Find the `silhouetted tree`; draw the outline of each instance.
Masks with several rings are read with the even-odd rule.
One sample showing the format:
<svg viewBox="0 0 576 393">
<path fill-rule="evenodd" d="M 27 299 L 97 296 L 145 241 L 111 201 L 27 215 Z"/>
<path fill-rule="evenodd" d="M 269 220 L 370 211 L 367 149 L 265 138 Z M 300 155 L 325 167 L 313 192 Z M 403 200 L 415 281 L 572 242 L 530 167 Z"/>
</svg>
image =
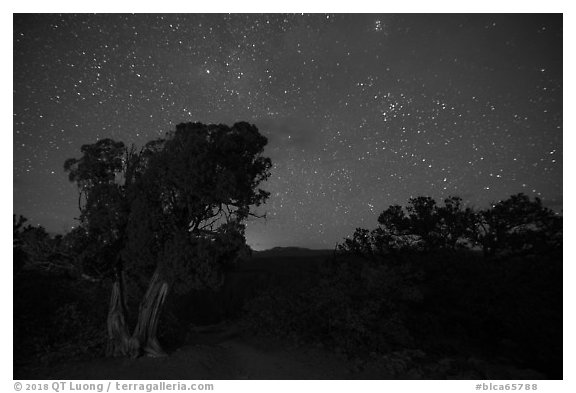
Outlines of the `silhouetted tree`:
<svg viewBox="0 0 576 393">
<path fill-rule="evenodd" d="M 22 236 L 24 229 L 24 225 L 27 220 L 24 216 L 18 215 L 17 217 L 14 213 L 13 218 L 13 274 L 17 274 L 23 267 L 27 259 L 27 255 L 24 249 L 24 246 Z"/>
<path fill-rule="evenodd" d="M 414 240 L 410 230 L 410 221 L 401 205 L 392 205 L 381 213 L 378 218 L 379 227 L 373 231 L 375 248 L 381 253 L 391 252 L 393 253 L 411 246 Z"/>
<path fill-rule="evenodd" d="M 442 244 L 442 240 L 440 230 L 440 219 L 436 202 L 433 198 L 421 196 L 414 198 L 410 198 L 409 202 L 406 208 L 408 212 L 409 226 L 410 233 L 419 237 L 421 246 L 426 250 L 434 250 L 440 248 Z"/>
<path fill-rule="evenodd" d="M 133 148 L 129 152 L 121 142 L 106 140 L 82 147 L 83 158 L 67 160 L 65 168 L 70 171 L 70 179 L 78 184 L 84 203 L 81 207 L 81 219 L 85 226 L 89 237 L 97 237 L 104 250 L 115 262 L 108 271 L 114 270 L 115 274 L 108 319 L 109 340 L 108 353 L 112 355 L 128 354 L 134 356 L 143 351 L 156 356 L 165 354 L 157 341 L 158 318 L 169 288 L 216 287 L 221 281 L 221 268 L 234 262 L 246 252 L 243 221 L 254 214 L 250 207 L 261 205 L 270 195 L 257 186 L 269 177 L 270 159 L 261 156 L 267 140 L 255 126 L 241 122 L 232 127 L 197 123 L 180 124 L 167 138 L 151 141 L 137 154 Z M 126 314 L 124 273 L 126 269 L 138 278 L 152 275 L 140 306 L 136 328 L 130 337 L 126 323 Z"/>
<path fill-rule="evenodd" d="M 542 201 L 538 198 L 531 200 L 527 195 L 520 193 L 492 205 L 493 206 L 478 213 L 476 221 L 477 225 L 473 238 L 483 247 L 486 256 L 492 256 L 501 251 L 517 252 L 522 251 L 539 252 L 561 247 L 562 221 L 553 211 L 543 206 Z"/>
<path fill-rule="evenodd" d="M 443 248 L 454 250 L 458 245 L 460 240 L 467 242 L 471 239 L 474 231 L 475 219 L 475 213 L 470 207 L 464 208 L 460 197 L 452 196 L 444 200 L 444 205 L 436 209 L 438 217 L 439 228 L 438 230 L 441 242 Z"/>
<path fill-rule="evenodd" d="M 46 271 L 57 270 L 61 271 L 63 270 L 73 274 L 74 266 L 63 248 L 62 239 L 62 235 L 51 236 L 44 227 L 40 226 L 24 225 L 27 221 L 26 217 L 13 215 L 13 220 L 14 224 L 13 229 L 14 273 L 18 273 L 26 264 L 29 268 Z"/>
<path fill-rule="evenodd" d="M 344 240 L 337 248 L 341 251 L 373 259 L 377 259 L 385 255 L 398 257 L 401 250 L 421 250 L 425 251 L 448 250 L 454 250 L 459 246 L 463 247 L 470 246 L 476 243 L 491 244 L 492 234 L 480 228 L 491 228 L 495 231 L 499 230 L 497 224 L 488 225 L 488 220 L 493 220 L 496 215 L 502 215 L 500 206 L 496 212 L 476 212 L 472 209 L 464 206 L 460 197 L 452 196 L 445 199 L 443 205 L 438 205 L 435 200 L 430 197 L 421 196 L 410 199 L 406 209 L 399 205 L 392 205 L 378 216 L 378 227 L 371 231 L 361 228 L 356 229 L 352 237 Z M 551 228 L 554 224 L 549 214 L 539 214 L 541 226 L 546 222 L 547 228 Z M 531 215 L 524 215 L 524 221 Z M 530 236 L 535 236 L 535 232 L 530 232 Z M 531 209 L 540 210 L 532 205 Z"/>
<path fill-rule="evenodd" d="M 78 159 L 74 158 L 67 159 L 63 167 L 69 174 L 69 180 L 77 184 L 79 193 L 78 201 L 82 229 L 76 229 L 76 235 L 80 235 L 80 230 L 88 245 L 94 246 L 93 257 L 89 258 L 90 264 L 84 266 L 93 272 L 97 271 L 104 277 L 113 277 L 122 262 L 109 255 L 118 255 L 123 246 L 123 239 L 129 207 L 126 184 L 122 180 L 126 173 L 129 161 L 130 153 L 123 143 L 108 139 L 103 139 L 93 144 L 81 146 L 82 157 Z"/>
</svg>

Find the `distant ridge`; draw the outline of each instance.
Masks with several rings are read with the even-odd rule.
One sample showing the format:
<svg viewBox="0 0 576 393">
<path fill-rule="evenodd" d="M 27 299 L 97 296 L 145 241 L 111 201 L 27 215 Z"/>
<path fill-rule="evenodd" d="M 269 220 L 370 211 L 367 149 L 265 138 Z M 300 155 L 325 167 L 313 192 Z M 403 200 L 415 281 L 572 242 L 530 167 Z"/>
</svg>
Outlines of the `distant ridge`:
<svg viewBox="0 0 576 393">
<path fill-rule="evenodd" d="M 253 257 L 294 257 L 315 256 L 328 255 L 334 252 L 333 250 L 311 249 L 299 247 L 276 247 L 267 250 L 259 251 L 253 251 Z"/>
</svg>

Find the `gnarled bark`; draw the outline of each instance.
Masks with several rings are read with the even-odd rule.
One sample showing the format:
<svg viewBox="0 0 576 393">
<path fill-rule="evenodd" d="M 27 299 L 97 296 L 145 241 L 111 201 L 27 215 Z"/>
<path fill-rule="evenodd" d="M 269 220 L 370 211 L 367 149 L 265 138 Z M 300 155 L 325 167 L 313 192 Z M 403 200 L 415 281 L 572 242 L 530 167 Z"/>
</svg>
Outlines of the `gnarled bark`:
<svg viewBox="0 0 576 393">
<path fill-rule="evenodd" d="M 168 290 L 168 283 L 161 277 L 160 270 L 157 268 L 151 280 L 148 288 L 139 307 L 139 312 L 137 324 L 132 337 L 132 344 L 133 346 L 131 356 L 136 357 L 142 351 L 150 356 L 156 357 L 167 356 L 158 341 L 157 336 L 158 323 L 161 310 L 165 300 Z"/>
<path fill-rule="evenodd" d="M 125 304 L 123 278 L 122 274 L 118 274 L 116 280 L 113 284 L 107 320 L 108 340 L 106 351 L 106 355 L 115 357 L 128 355 L 130 352 L 131 340 L 126 323 L 126 318 L 125 313 L 126 309 Z"/>
</svg>

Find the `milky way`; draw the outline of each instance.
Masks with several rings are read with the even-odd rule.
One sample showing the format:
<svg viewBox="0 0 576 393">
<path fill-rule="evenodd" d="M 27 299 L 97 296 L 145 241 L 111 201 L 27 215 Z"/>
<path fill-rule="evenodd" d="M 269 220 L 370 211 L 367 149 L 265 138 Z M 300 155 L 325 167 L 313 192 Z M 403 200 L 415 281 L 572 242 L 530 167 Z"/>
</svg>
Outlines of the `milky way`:
<svg viewBox="0 0 576 393">
<path fill-rule="evenodd" d="M 139 145 L 163 135 L 178 123 L 191 121 L 232 124 L 237 121 L 251 121 L 270 140 L 265 153 L 273 159 L 272 175 L 264 187 L 272 196 L 262 210 L 268 219 L 248 222 L 247 240 L 256 249 L 290 245 L 329 249 L 358 227 L 374 228 L 378 213 L 392 204 L 405 204 L 410 196 L 427 195 L 438 199 L 459 194 L 469 206 L 482 207 L 518 192 L 542 198 L 547 206 L 562 211 L 562 15 L 325 15 L 173 15 L 14 15 L 14 211 L 54 232 L 63 232 L 78 224 L 77 192 L 62 169 L 65 158 L 80 156 L 80 146 L 105 137 Z"/>
</svg>

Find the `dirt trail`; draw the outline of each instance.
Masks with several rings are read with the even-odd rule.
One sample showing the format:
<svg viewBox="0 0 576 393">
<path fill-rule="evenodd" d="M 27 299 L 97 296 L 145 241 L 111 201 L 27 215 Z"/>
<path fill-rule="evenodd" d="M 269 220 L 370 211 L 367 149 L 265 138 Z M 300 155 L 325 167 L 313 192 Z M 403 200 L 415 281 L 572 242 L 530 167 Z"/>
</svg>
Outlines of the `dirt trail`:
<svg viewBox="0 0 576 393">
<path fill-rule="evenodd" d="M 21 378 L 46 379 L 180 379 L 184 380 L 199 379 L 348 379 L 349 370 L 344 359 L 320 350 L 286 347 L 277 343 L 248 338 L 222 331 L 205 331 L 196 335 L 192 343 L 176 350 L 167 357 L 161 358 L 142 357 L 134 360 L 121 358 L 112 359 L 106 358 L 74 363 L 64 363 L 26 370 Z"/>
<path fill-rule="evenodd" d="M 319 348 L 307 348 L 291 346 L 277 341 L 251 337 L 242 334 L 234 327 L 223 325 L 199 329 L 193 334 L 189 344 L 179 348 L 163 358 L 142 357 L 137 359 L 115 358 L 104 358 L 81 362 L 71 362 L 21 370 L 15 374 L 15 379 L 113 379 L 153 380 L 246 379 L 403 379 L 485 379 L 546 379 L 543 375 L 531 370 L 524 370 L 511 366 L 505 366 L 472 359 L 465 362 L 465 367 L 451 359 L 433 361 L 426 371 L 404 355 L 383 358 L 359 368 L 342 356 Z"/>
</svg>

